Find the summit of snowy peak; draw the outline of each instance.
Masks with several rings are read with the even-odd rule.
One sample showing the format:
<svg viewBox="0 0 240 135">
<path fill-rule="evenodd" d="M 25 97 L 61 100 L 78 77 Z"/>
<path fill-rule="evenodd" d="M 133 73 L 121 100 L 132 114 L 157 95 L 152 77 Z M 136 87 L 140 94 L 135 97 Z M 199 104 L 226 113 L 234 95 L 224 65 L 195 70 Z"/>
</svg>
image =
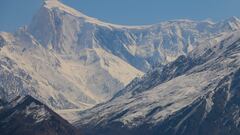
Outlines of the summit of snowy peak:
<svg viewBox="0 0 240 135">
<path fill-rule="evenodd" d="M 70 13 L 71 15 L 78 16 L 78 17 L 82 15 L 84 14 L 82 14 L 78 11 L 72 8 L 65 5 L 58 0 L 45 0 L 43 6 L 44 7 L 50 9 L 56 9 L 54 8 L 67 12 L 65 13 Z"/>
<path fill-rule="evenodd" d="M 58 0 L 45 0 L 43 6 L 44 7 L 48 9 L 53 10 L 57 9 L 73 16 L 82 18 L 87 19 L 85 20 L 93 23 L 101 23 L 99 24 L 104 23 L 95 18 L 90 17 L 84 14 L 79 11 L 64 4 Z"/>
<path fill-rule="evenodd" d="M 110 27 L 119 28 L 132 28 L 137 29 L 151 26 L 152 25 L 138 26 L 128 26 L 113 24 L 101 21 L 96 18 L 88 16 L 73 8 L 66 5 L 60 1 L 58 0 L 44 0 L 44 2 L 43 7 L 44 7 L 51 10 L 57 9 L 73 16 L 78 17 L 83 19 L 87 22 L 94 24 L 96 24 L 100 26 Z"/>
<path fill-rule="evenodd" d="M 0 67 L 0 83 L 5 88 L 4 94 L 13 96 L 29 94 L 55 109 L 85 109 L 109 99 L 130 82 L 135 77 L 154 68 L 160 64 L 164 65 L 174 60 L 181 55 L 185 55 L 197 46 L 199 42 L 215 36 L 220 33 L 232 31 L 232 28 L 227 25 L 216 25 L 212 23 L 187 20 L 178 20 L 162 22 L 161 23 L 147 26 L 124 26 L 107 23 L 91 17 L 89 17 L 57 0 L 45 0 L 43 5 L 34 17 L 29 25 L 19 32 L 12 35 L 6 33 L 0 34 L 0 41 L 2 60 L 0 57 L 0 64 L 3 63 Z M 153 72 L 150 76 L 159 76 L 158 72 Z M 177 70 L 185 69 L 183 63 L 183 66 Z M 143 83 L 150 82 L 152 78 L 149 79 Z M 143 92 L 139 89 L 136 94 Z M 176 64 L 171 67 L 175 70 Z M 5 39 L 1 41 L 1 36 Z M 174 72 L 167 71 L 169 74 Z M 224 26 L 223 30 L 220 26 Z M 199 46 L 204 46 L 200 43 Z"/>
</svg>

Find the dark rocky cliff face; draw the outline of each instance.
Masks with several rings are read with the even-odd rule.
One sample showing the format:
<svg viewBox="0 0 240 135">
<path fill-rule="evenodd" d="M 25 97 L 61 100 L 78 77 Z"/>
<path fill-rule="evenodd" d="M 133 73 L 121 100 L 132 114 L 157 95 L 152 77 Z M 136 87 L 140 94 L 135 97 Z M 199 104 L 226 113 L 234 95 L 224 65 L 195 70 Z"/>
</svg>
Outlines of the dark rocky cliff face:
<svg viewBox="0 0 240 135">
<path fill-rule="evenodd" d="M 77 131 L 74 127 L 45 105 L 30 96 L 27 96 L 22 99 L 18 98 L 17 98 L 10 103 L 4 106 L 4 107 L 0 112 L 0 129 L 1 135 L 79 135 Z"/>
</svg>

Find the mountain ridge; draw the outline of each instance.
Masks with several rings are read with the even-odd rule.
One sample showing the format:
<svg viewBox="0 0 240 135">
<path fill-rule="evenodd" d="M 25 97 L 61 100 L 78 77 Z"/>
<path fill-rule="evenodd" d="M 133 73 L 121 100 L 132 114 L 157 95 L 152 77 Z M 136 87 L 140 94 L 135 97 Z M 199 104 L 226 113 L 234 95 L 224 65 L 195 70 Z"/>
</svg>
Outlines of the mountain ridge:
<svg viewBox="0 0 240 135">
<path fill-rule="evenodd" d="M 239 59 L 240 31 L 224 35 L 217 37 L 218 42 L 209 46 L 206 44 L 195 48 L 188 56 L 184 56 L 173 62 L 166 65 L 165 68 L 170 68 L 170 73 L 160 69 L 157 75 L 150 73 L 144 77 L 146 83 L 142 83 L 142 80 L 138 80 L 131 85 L 127 86 L 122 92 L 111 100 L 102 104 L 96 106 L 91 109 L 79 113 L 81 123 L 76 122 L 75 124 L 89 134 L 109 135 L 117 132 L 117 135 L 127 134 L 132 135 L 138 134 L 142 135 L 146 134 L 153 135 L 159 134 L 164 135 L 210 135 L 227 134 L 231 133 L 235 135 L 239 134 L 238 119 L 239 103 L 233 98 L 238 96 L 239 66 Z M 167 80 L 162 82 L 161 79 L 164 75 Z M 225 121 L 227 124 L 227 128 L 223 128 Z M 214 120 L 218 121 L 216 124 Z M 206 41 L 206 43 L 212 41 Z"/>
<path fill-rule="evenodd" d="M 58 1 L 47 1 L 39 10 L 28 26 L 21 28 L 13 34 L 0 32 L 0 86 L 4 88 L 0 97 L 5 97 L 10 99 L 18 95 L 30 95 L 51 107 L 55 110 L 83 110 L 110 99 L 136 77 L 138 77 L 160 65 L 164 65 L 176 59 L 181 55 L 186 55 L 193 49 L 200 45 L 203 41 L 240 29 L 240 23 L 235 17 L 225 22 L 214 23 L 207 21 L 200 21 L 202 22 L 184 20 L 164 22 L 156 25 L 133 28 L 129 27 L 116 26 L 109 23 L 99 22 L 94 19 L 83 14 L 65 5 Z M 218 41 L 212 41 L 207 44 L 213 44 Z"/>
<path fill-rule="evenodd" d="M 79 135 L 78 131 L 74 127 L 45 105 L 43 104 L 39 101 L 28 95 L 24 97 L 18 97 L 6 105 L 0 110 L 0 128 L 1 134 L 6 135 L 12 134 L 13 135 L 23 134 L 28 135 L 54 135 L 52 134 L 61 135 Z"/>
</svg>

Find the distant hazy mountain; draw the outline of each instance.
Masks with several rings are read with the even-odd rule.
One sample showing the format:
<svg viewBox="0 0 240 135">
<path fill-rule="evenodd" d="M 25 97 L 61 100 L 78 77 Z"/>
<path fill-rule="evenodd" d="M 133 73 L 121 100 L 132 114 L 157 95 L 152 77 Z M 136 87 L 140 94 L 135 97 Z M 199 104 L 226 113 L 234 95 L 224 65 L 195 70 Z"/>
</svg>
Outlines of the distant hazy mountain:
<svg viewBox="0 0 240 135">
<path fill-rule="evenodd" d="M 0 97 L 4 99 L 9 100 L 19 95 L 30 95 L 53 108 L 56 110 L 69 109 L 85 109 L 102 102 L 109 100 L 133 79 L 152 69 L 158 65 L 163 65 L 174 60 L 181 55 L 185 55 L 195 47 L 201 45 L 200 42 L 204 41 L 222 34 L 238 30 L 240 27 L 240 22 L 238 18 L 234 17 L 221 22 L 215 23 L 207 21 L 200 21 L 182 20 L 170 21 L 148 26 L 123 26 L 106 23 L 87 16 L 55 0 L 46 0 L 43 5 L 33 19 L 29 26 L 21 28 L 13 34 L 2 32 L 0 34 L 0 86 L 5 89 L 0 90 Z"/>
<path fill-rule="evenodd" d="M 240 115 L 240 104 L 239 100 L 240 86 L 240 36 L 240 31 L 232 33 L 226 34 L 204 41 L 187 56 L 181 56 L 176 60 L 168 64 L 163 67 L 150 72 L 140 79 L 136 79 L 109 101 L 93 108 L 80 113 L 81 122 L 75 124 L 80 128 L 84 130 L 86 134 L 91 135 L 167 135 L 240 135 L 240 129 L 239 123 Z"/>
<path fill-rule="evenodd" d="M 25 98 L 20 97 L 7 104 L 4 105 L 0 110 L 0 129 L 1 135 L 80 135 L 74 127 L 65 120 L 63 119 L 57 114 L 50 109 L 45 105 L 30 96 L 23 97 Z"/>
</svg>

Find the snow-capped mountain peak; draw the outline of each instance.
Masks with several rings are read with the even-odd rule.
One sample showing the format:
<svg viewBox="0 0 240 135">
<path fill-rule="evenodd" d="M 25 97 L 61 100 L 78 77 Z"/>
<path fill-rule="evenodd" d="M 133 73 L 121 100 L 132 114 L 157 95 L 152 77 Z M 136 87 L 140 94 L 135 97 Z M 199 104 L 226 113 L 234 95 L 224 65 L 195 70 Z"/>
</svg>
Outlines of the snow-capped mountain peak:
<svg viewBox="0 0 240 135">
<path fill-rule="evenodd" d="M 113 24 L 104 22 L 92 17 L 86 15 L 77 10 L 70 7 L 62 3 L 58 0 L 46 0 L 44 3 L 43 7 L 47 8 L 51 10 L 57 9 L 60 10 L 65 13 L 73 16 L 78 17 L 82 19 L 84 19 L 84 21 L 97 25 L 112 28 L 110 27 L 119 28 L 137 28 L 135 29 L 139 28 L 148 27 L 146 26 L 126 26 Z"/>
<path fill-rule="evenodd" d="M 66 5 L 65 5 L 58 0 L 48 0 L 44 1 L 43 7 L 47 8 L 52 10 L 57 9 L 64 11 L 66 13 L 73 15 L 77 17 L 86 17 L 86 18 L 88 17 L 84 15 L 78 11 Z"/>
<path fill-rule="evenodd" d="M 175 60 L 181 55 L 186 55 L 193 49 L 200 45 L 199 43 L 222 34 L 234 31 L 227 23 L 215 23 L 203 21 L 180 20 L 168 21 L 157 24 L 146 26 L 123 26 L 107 23 L 88 16 L 58 1 L 47 0 L 34 17 L 29 25 L 18 31 L 14 34 L 4 33 L 0 33 L 0 85 L 5 89 L 1 91 L 1 97 L 6 97 L 10 98 L 19 95 L 31 95 L 55 109 L 85 109 L 109 99 L 128 84 L 133 79 L 154 68 L 159 65 L 164 65 Z M 236 29 L 240 29 L 237 25 L 232 25 Z"/>
</svg>

